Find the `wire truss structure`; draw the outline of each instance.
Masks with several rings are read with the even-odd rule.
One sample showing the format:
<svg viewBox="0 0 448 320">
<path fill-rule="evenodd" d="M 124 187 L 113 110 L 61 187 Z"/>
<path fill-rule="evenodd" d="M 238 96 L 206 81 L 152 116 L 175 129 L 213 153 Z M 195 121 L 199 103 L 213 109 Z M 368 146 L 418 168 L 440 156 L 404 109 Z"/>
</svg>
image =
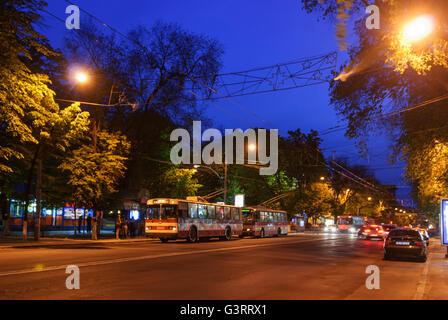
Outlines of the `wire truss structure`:
<svg viewBox="0 0 448 320">
<path fill-rule="evenodd" d="M 330 82 L 334 77 L 337 61 L 337 53 L 334 52 L 324 55 L 307 58 L 292 62 L 263 67 L 237 72 L 221 74 L 215 76 L 211 91 L 207 99 L 213 100 L 254 94 L 278 91 L 287 90 Z"/>
</svg>

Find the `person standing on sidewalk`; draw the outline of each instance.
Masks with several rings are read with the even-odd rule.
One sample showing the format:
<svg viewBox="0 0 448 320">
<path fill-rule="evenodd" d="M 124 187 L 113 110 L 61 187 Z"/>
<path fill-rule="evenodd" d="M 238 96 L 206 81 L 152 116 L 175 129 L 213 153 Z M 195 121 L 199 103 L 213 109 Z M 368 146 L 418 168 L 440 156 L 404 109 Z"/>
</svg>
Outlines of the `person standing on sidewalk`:
<svg viewBox="0 0 448 320">
<path fill-rule="evenodd" d="M 83 217 L 81 214 L 78 220 L 78 233 L 81 234 L 81 229 L 83 218 Z"/>
<path fill-rule="evenodd" d="M 121 215 L 119 214 L 118 213 L 116 222 L 115 226 L 115 229 L 116 239 L 120 239 L 120 231 L 122 223 L 121 219 Z"/>
<path fill-rule="evenodd" d="M 87 234 L 90 234 L 91 231 L 92 219 L 90 215 L 89 214 L 86 220 L 87 220 Z"/>
<path fill-rule="evenodd" d="M 128 237 L 128 221 L 129 220 L 125 219 L 123 225 L 123 235 L 124 239 L 127 239 Z"/>
</svg>

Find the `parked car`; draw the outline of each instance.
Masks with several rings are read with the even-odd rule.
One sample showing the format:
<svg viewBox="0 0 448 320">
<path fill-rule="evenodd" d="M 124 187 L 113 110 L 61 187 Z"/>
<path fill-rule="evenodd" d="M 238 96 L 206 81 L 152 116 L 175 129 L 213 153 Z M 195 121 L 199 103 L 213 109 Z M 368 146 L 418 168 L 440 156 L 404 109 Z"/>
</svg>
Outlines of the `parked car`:
<svg viewBox="0 0 448 320">
<path fill-rule="evenodd" d="M 427 258 L 427 245 L 421 233 L 414 229 L 410 229 L 400 228 L 391 230 L 388 235 L 384 242 L 384 259 L 387 260 L 395 258 L 413 258 L 418 260 L 422 262 L 425 262 Z"/>
<path fill-rule="evenodd" d="M 361 227 L 359 231 L 358 232 L 358 237 L 367 240 L 375 238 L 380 239 L 384 239 L 385 236 L 384 231 L 382 227 L 378 225 L 367 225 L 362 227 Z"/>
</svg>

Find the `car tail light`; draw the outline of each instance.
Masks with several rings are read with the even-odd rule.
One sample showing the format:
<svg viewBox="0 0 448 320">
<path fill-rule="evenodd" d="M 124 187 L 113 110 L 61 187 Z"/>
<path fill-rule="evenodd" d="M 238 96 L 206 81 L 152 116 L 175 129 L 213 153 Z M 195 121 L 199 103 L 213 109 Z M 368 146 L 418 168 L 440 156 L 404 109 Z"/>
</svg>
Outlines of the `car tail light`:
<svg viewBox="0 0 448 320">
<path fill-rule="evenodd" d="M 421 241 L 415 241 L 415 245 L 418 246 L 423 246 L 423 242 Z"/>
<path fill-rule="evenodd" d="M 372 231 L 370 229 L 366 229 L 365 231 L 364 229 L 364 232 L 369 233 Z"/>
<path fill-rule="evenodd" d="M 378 233 L 381 234 L 383 233 L 383 230 L 378 230 Z"/>
</svg>

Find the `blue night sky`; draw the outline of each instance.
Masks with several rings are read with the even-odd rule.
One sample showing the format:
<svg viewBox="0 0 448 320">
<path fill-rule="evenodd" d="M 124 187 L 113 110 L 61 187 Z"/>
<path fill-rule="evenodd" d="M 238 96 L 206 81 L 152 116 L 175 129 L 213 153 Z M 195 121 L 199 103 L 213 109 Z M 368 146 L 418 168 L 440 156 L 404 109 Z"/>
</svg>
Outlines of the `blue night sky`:
<svg viewBox="0 0 448 320">
<path fill-rule="evenodd" d="M 189 31 L 205 34 L 216 39 L 224 46 L 223 67 L 222 72 L 232 72 L 297 60 L 304 57 L 328 53 L 337 50 L 334 27 L 330 22 L 317 22 L 317 16 L 308 14 L 301 10 L 301 3 L 297 0 L 228 0 L 224 1 L 210 0 L 191 0 L 187 1 L 173 0 L 156 1 L 150 0 L 79 0 L 74 3 L 120 31 L 125 32 L 137 25 L 143 24 L 150 26 L 156 21 L 175 22 Z M 255 127 L 267 127 L 259 118 L 269 121 L 272 126 L 267 128 L 278 128 L 281 135 L 285 135 L 287 131 L 299 128 L 306 133 L 311 129 L 321 131 L 337 125 L 344 124 L 329 104 L 328 84 L 314 86 L 273 93 L 267 93 L 231 99 L 259 117 L 254 117 L 238 108 L 235 104 L 225 100 L 218 100 L 216 104 L 244 118 Z M 388 143 L 385 137 L 374 137 L 369 145 L 369 162 L 359 157 L 353 142 L 343 136 L 342 131 L 322 136 L 323 142 L 322 147 L 328 157 L 336 150 L 336 156 L 347 157 L 352 163 L 368 164 L 372 168 L 384 168 L 375 172 L 376 176 L 382 183 L 404 185 L 401 177 L 403 169 L 383 169 L 391 165 L 387 163 Z M 214 120 L 215 125 L 219 128 L 246 128 L 247 124 L 210 104 L 206 115 Z M 40 32 L 48 36 L 54 47 L 61 47 L 63 37 L 69 32 L 63 23 L 44 13 L 45 20 L 48 27 Z M 46 0 L 49 4 L 47 10 L 65 20 L 65 9 L 68 3 L 61 0 Z M 402 199 L 409 199 L 408 188 L 398 188 L 397 196 Z"/>
</svg>

